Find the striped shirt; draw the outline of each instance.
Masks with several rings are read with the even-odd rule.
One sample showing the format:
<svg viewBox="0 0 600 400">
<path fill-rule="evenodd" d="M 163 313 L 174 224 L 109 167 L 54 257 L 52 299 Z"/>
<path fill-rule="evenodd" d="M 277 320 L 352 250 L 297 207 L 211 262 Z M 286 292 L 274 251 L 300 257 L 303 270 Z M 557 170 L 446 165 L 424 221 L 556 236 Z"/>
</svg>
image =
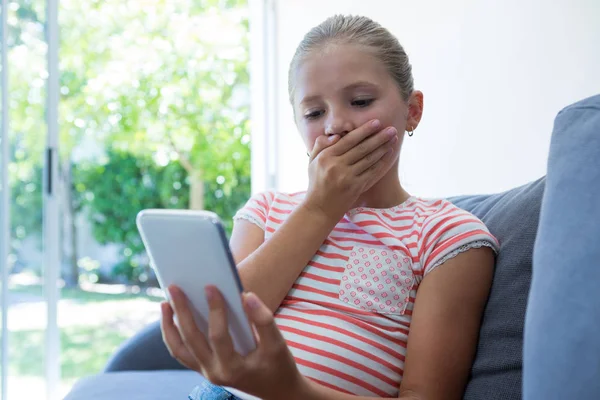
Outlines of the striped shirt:
<svg viewBox="0 0 600 400">
<path fill-rule="evenodd" d="M 428 200 L 412 197 L 400 205 L 387 209 L 355 208 L 348 211 L 300 274 L 275 314 L 277 325 L 284 336 L 302 374 L 323 385 L 348 394 L 379 397 L 397 397 L 402 377 L 412 313 L 417 290 L 424 277 L 445 261 L 470 248 L 488 246 L 497 251 L 498 243 L 479 219 L 445 200 Z M 265 231 L 265 241 L 281 226 L 292 211 L 303 200 L 305 193 L 287 194 L 267 192 L 254 196 L 235 216 L 235 220 L 244 219 L 252 222 Z"/>
</svg>

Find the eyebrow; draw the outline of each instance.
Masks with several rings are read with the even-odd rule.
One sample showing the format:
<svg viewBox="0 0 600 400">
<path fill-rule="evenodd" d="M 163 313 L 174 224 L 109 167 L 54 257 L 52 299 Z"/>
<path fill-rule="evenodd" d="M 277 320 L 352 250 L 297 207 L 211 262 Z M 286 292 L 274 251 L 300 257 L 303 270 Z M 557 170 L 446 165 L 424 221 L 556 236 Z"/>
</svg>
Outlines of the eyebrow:
<svg viewBox="0 0 600 400">
<path fill-rule="evenodd" d="M 380 87 L 376 84 L 371 82 L 365 81 L 359 81 L 349 85 L 342 90 L 346 91 L 350 91 L 358 88 L 369 87 L 373 87 L 377 89 Z"/>
<path fill-rule="evenodd" d="M 373 87 L 377 89 L 379 89 L 378 85 L 374 83 L 366 81 L 359 81 L 354 83 L 353 83 L 343 88 L 342 91 L 347 92 L 360 88 L 369 87 Z M 313 95 L 311 96 L 307 96 L 303 98 L 299 104 L 302 105 L 320 99 L 321 95 Z"/>
</svg>

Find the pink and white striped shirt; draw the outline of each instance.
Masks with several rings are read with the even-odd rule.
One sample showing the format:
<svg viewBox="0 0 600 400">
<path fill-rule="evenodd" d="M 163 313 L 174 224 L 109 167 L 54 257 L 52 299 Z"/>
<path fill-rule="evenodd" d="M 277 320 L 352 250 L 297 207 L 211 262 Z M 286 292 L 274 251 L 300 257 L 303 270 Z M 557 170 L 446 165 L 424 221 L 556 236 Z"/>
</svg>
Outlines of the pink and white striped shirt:
<svg viewBox="0 0 600 400">
<path fill-rule="evenodd" d="M 380 397 L 397 396 L 403 372 L 408 337 L 416 293 L 423 278 L 442 263 L 462 252 L 474 247 L 488 246 L 497 251 L 498 242 L 479 219 L 445 200 L 427 200 L 411 197 L 402 204 L 388 209 L 356 208 L 350 210 L 336 226 L 297 279 L 276 313 L 276 322 L 282 332 L 302 374 L 323 385 L 349 394 Z M 263 229 L 267 241 L 303 199 L 305 193 L 287 194 L 267 192 L 253 196 L 234 218 L 251 221 Z"/>
</svg>

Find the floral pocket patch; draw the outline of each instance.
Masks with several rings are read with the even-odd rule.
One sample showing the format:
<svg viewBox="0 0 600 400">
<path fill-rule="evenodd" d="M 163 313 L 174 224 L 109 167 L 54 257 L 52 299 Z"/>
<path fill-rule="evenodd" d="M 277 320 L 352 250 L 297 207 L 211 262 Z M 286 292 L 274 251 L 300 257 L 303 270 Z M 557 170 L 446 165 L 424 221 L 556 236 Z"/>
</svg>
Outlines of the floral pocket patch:
<svg viewBox="0 0 600 400">
<path fill-rule="evenodd" d="M 401 252 L 397 252 L 384 248 L 377 248 L 365 246 L 356 246 L 352 250 L 340 282 L 339 299 L 344 302 L 367 311 L 390 314 L 404 314 L 409 301 L 410 293 L 414 283 L 414 276 L 412 271 L 410 258 Z"/>
</svg>

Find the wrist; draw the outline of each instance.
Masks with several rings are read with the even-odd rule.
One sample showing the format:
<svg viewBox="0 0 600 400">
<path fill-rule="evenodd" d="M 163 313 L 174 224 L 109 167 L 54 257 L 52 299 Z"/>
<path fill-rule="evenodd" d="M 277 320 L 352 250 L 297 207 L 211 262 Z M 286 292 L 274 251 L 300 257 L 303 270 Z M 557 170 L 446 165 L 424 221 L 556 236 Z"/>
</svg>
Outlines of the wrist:
<svg viewBox="0 0 600 400">
<path fill-rule="evenodd" d="M 324 207 L 321 202 L 315 200 L 311 196 L 307 195 L 307 196 L 301 203 L 299 207 L 301 213 L 305 213 L 307 217 L 320 223 L 323 222 L 335 225 L 345 214 L 346 210 L 340 209 L 335 209 L 335 207 Z"/>
</svg>

